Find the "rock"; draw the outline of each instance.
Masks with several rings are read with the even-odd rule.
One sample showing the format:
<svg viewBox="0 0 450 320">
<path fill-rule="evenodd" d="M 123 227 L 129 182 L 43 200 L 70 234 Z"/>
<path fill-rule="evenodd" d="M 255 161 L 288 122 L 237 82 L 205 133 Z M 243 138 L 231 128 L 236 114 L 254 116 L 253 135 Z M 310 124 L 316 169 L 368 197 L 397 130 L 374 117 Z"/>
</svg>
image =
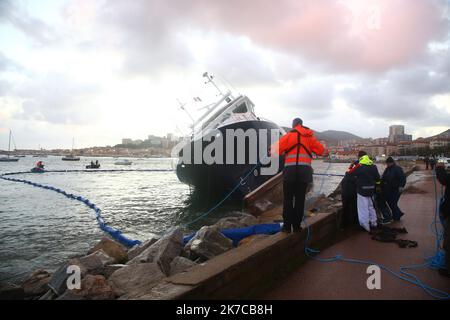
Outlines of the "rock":
<svg viewBox="0 0 450 320">
<path fill-rule="evenodd" d="M 175 257 L 180 255 L 183 247 L 183 234 L 180 228 L 178 228 L 166 235 L 143 251 L 143 252 L 127 263 L 130 265 L 139 263 L 143 263 L 156 262 L 160 267 L 164 274 L 169 275 L 170 273 L 170 264 Z"/>
<path fill-rule="evenodd" d="M 22 283 L 22 287 L 24 290 L 25 295 L 29 297 L 40 296 L 44 294 L 49 290 L 48 283 L 50 279 L 51 275 L 50 273 L 44 270 L 38 270 L 33 273 Z"/>
<path fill-rule="evenodd" d="M 269 235 L 263 234 L 255 234 L 257 235 L 252 235 L 247 237 L 243 239 L 239 242 L 238 246 L 242 246 L 251 244 L 251 243 L 259 241 L 268 237 L 269 237 Z"/>
<path fill-rule="evenodd" d="M 48 285 L 58 296 L 63 294 L 67 290 L 67 285 L 66 281 L 71 274 L 67 274 L 67 268 L 72 265 L 77 265 L 80 269 L 82 279 L 88 274 L 98 274 L 102 275 L 106 271 L 106 267 L 114 263 L 115 259 L 109 256 L 100 249 L 89 255 L 78 258 L 70 259 L 66 263 L 56 270 L 54 274 L 50 278 Z"/>
<path fill-rule="evenodd" d="M 96 251 L 101 250 L 109 256 L 115 259 L 115 263 L 125 263 L 128 259 L 127 251 L 125 247 L 118 243 L 106 237 L 103 237 L 93 248 L 89 250 L 88 254 L 92 254 Z"/>
<path fill-rule="evenodd" d="M 51 289 L 49 290 L 43 295 L 38 299 L 40 300 L 53 300 L 57 297 L 55 293 Z"/>
<path fill-rule="evenodd" d="M 184 271 L 198 264 L 184 257 L 182 257 L 178 256 L 173 259 L 170 265 L 170 274 L 171 276 Z"/>
<path fill-rule="evenodd" d="M 25 298 L 25 293 L 23 288 L 14 284 L 10 283 L 1 283 L 0 281 L 0 300 L 21 300 Z"/>
<path fill-rule="evenodd" d="M 213 225 L 221 229 L 225 229 L 240 228 L 249 226 L 259 224 L 259 220 L 255 217 L 249 214 L 245 213 L 236 212 L 231 215 L 227 217 L 221 219 Z"/>
<path fill-rule="evenodd" d="M 110 300 L 115 298 L 115 294 L 113 290 L 106 280 L 104 276 L 100 275 L 88 275 L 81 281 L 81 289 L 66 290 L 68 291 L 72 291 L 73 294 L 87 300 Z"/>
<path fill-rule="evenodd" d="M 106 277 L 104 278 L 109 278 L 112 274 L 113 273 L 119 269 L 124 267 L 127 265 L 123 264 L 112 264 L 114 265 L 109 265 L 105 266 L 103 274 Z"/>
<path fill-rule="evenodd" d="M 69 265 L 77 265 L 80 267 L 82 275 L 83 276 L 88 273 L 95 274 L 103 274 L 107 265 L 115 264 L 115 258 L 111 257 L 105 253 L 102 249 L 100 249 L 91 254 L 80 258 L 72 259 L 68 261 Z"/>
<path fill-rule="evenodd" d="M 186 245 L 185 249 L 189 254 L 190 258 L 197 256 L 203 259 L 207 260 L 215 256 L 225 252 L 233 248 L 232 240 L 224 236 L 220 231 L 218 227 L 214 225 L 215 226 L 205 226 L 200 229 L 196 234 Z M 190 254 L 193 253 L 194 255 Z"/>
<path fill-rule="evenodd" d="M 259 199 L 253 203 L 253 207 L 255 211 L 256 209 L 256 215 L 259 215 L 265 212 L 274 208 L 275 206 L 275 204 L 270 201 L 266 199 Z"/>
<path fill-rule="evenodd" d="M 145 250 L 156 242 L 158 241 L 158 239 L 152 238 L 144 242 L 139 245 L 137 245 L 132 248 L 128 250 L 128 259 L 132 260 L 133 259 L 137 256 L 139 255 Z"/>
<path fill-rule="evenodd" d="M 67 284 L 66 282 L 69 275 L 67 271 L 68 264 L 66 263 L 59 267 L 53 274 L 50 278 L 48 284 L 48 285 L 56 295 L 60 295 L 64 293 L 65 292 L 67 288 Z"/>
<path fill-rule="evenodd" d="M 107 281 L 117 296 L 121 296 L 125 294 L 130 294 L 138 292 L 149 292 L 153 286 L 157 284 L 162 279 L 165 277 L 157 263 L 139 263 L 137 264 L 128 265 L 125 267 L 121 268 L 113 273 Z"/>
</svg>

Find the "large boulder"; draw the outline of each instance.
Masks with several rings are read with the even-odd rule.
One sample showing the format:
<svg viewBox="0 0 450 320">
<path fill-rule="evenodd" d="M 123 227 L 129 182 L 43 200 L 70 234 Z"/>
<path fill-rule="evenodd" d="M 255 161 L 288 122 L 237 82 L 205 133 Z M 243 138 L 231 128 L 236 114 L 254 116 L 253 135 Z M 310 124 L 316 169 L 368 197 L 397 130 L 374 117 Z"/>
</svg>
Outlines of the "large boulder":
<svg viewBox="0 0 450 320">
<path fill-rule="evenodd" d="M 134 246 L 130 249 L 128 251 L 128 259 L 132 260 L 133 259 L 139 255 L 145 250 L 156 242 L 158 241 L 158 239 L 152 238 L 140 244 Z"/>
<path fill-rule="evenodd" d="M 67 287 L 67 279 L 71 275 L 67 273 L 67 269 L 69 265 L 66 263 L 62 265 L 61 265 L 52 275 L 49 280 L 48 285 L 51 289 L 57 296 L 61 295 L 66 291 Z"/>
<path fill-rule="evenodd" d="M 79 266 L 81 270 L 82 276 L 86 275 L 87 273 L 94 274 L 103 274 L 107 265 L 115 264 L 115 258 L 111 257 L 105 253 L 102 249 L 100 249 L 86 256 L 79 258 L 71 259 L 68 261 L 69 265 L 75 265 Z"/>
<path fill-rule="evenodd" d="M 101 250 L 109 256 L 115 259 L 114 263 L 125 263 L 128 259 L 127 252 L 126 248 L 122 245 L 106 237 L 103 237 L 93 248 L 89 250 L 88 254 L 92 254 L 96 251 Z"/>
<path fill-rule="evenodd" d="M 21 285 L 24 291 L 25 295 L 29 297 L 40 296 L 46 293 L 49 289 L 48 285 L 51 275 L 50 273 L 44 270 L 38 270 L 33 273 L 26 279 L 24 281 Z"/>
<path fill-rule="evenodd" d="M 81 278 L 83 278 L 88 274 L 98 274 L 103 275 L 106 271 L 106 267 L 114 263 L 115 259 L 109 256 L 100 249 L 89 255 L 77 258 L 69 259 L 66 263 L 62 265 L 54 272 L 49 281 L 48 285 L 53 291 L 57 296 L 62 295 L 66 291 L 67 287 L 67 280 L 70 275 L 72 275 L 67 273 L 68 266 L 75 265 L 80 268 Z"/>
<path fill-rule="evenodd" d="M 226 237 L 222 234 L 217 226 L 213 225 L 214 226 L 205 226 L 200 229 L 195 235 L 186 245 L 184 249 L 190 259 L 193 260 L 198 257 L 202 260 L 206 260 L 210 259 L 215 256 L 223 253 L 233 248 L 232 240 Z"/>
<path fill-rule="evenodd" d="M 214 224 L 217 228 L 222 229 L 229 229 L 246 227 L 254 225 L 259 224 L 259 220 L 255 217 L 252 215 L 246 213 L 238 212 L 234 212 L 229 216 L 221 219 Z"/>
<path fill-rule="evenodd" d="M 132 294 L 138 292 L 144 293 L 145 292 L 149 292 L 159 281 L 165 277 L 157 263 L 140 263 L 136 264 L 128 265 L 114 272 L 108 279 L 108 283 L 116 294 L 118 297 L 126 294 Z"/>
<path fill-rule="evenodd" d="M 76 299 L 95 300 L 110 300 L 115 298 L 116 296 L 111 287 L 107 282 L 104 276 L 100 275 L 88 275 L 82 280 L 80 289 L 66 290 L 68 291 L 72 291 L 73 295 L 78 297 L 72 297 Z M 67 295 L 66 298 L 67 300 L 71 295 Z"/>
<path fill-rule="evenodd" d="M 148 263 L 155 262 L 160 266 L 161 270 L 164 274 L 169 275 L 170 273 L 170 264 L 175 257 L 179 256 L 183 248 L 183 234 L 180 228 L 178 228 L 166 235 L 143 251 L 143 252 L 127 263 L 129 265 L 141 263 Z"/>
<path fill-rule="evenodd" d="M 198 264 L 184 257 L 179 256 L 174 258 L 170 265 L 170 274 L 171 276 L 182 272 Z"/>
</svg>

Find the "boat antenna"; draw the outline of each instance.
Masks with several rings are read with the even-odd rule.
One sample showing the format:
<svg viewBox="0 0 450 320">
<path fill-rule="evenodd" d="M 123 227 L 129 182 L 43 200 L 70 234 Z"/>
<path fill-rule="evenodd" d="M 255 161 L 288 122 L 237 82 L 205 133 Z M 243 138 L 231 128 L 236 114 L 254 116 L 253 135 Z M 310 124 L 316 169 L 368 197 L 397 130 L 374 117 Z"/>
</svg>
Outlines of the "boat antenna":
<svg viewBox="0 0 450 320">
<path fill-rule="evenodd" d="M 182 103 L 178 98 L 176 99 L 179 105 L 180 105 L 180 109 L 184 111 L 192 121 L 192 133 L 194 133 L 195 120 L 194 119 L 191 115 L 186 109 L 185 106 L 187 103 Z"/>
<path fill-rule="evenodd" d="M 223 92 L 220 89 L 213 80 L 214 79 L 213 75 L 208 74 L 208 72 L 204 72 L 203 75 L 206 79 L 209 79 L 204 83 L 206 84 L 211 83 L 216 89 L 219 93 L 219 95 L 224 96 Z"/>
</svg>

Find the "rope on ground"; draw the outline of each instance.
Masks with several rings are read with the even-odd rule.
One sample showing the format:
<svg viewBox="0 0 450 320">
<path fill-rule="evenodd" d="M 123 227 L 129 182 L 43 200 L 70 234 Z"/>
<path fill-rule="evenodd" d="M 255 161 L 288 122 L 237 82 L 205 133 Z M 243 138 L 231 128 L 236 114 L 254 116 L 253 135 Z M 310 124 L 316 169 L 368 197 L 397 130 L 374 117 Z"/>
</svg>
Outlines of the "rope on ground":
<svg viewBox="0 0 450 320">
<path fill-rule="evenodd" d="M 309 247 L 311 235 L 310 225 L 306 221 L 305 217 L 304 215 L 303 220 L 306 225 L 307 233 L 304 250 L 306 256 L 314 260 L 325 263 L 334 262 L 343 262 L 355 264 L 370 265 L 376 265 L 381 269 L 391 274 L 399 279 L 422 288 L 426 293 L 436 299 L 442 300 L 446 300 L 450 299 L 450 293 L 431 287 L 422 282 L 418 277 L 406 271 L 409 269 L 417 269 L 425 267 L 435 267 L 435 260 L 441 259 L 443 252 L 440 252 L 439 242 L 439 234 L 437 231 L 437 225 L 435 228 L 436 232 L 437 250 L 437 254 L 428 261 L 421 265 L 400 266 L 400 273 L 398 273 L 385 266 L 373 261 L 356 259 L 346 258 L 343 255 L 339 254 L 333 257 L 327 258 L 318 258 L 317 256 L 320 252 L 320 250 L 314 249 Z M 436 225 L 439 208 L 437 192 L 436 177 L 434 174 L 436 205 L 434 222 Z M 330 167 L 329 165 L 325 173 L 325 175 Z M 319 193 L 322 192 L 320 188 Z M 322 182 L 321 189 L 323 184 Z"/>
</svg>

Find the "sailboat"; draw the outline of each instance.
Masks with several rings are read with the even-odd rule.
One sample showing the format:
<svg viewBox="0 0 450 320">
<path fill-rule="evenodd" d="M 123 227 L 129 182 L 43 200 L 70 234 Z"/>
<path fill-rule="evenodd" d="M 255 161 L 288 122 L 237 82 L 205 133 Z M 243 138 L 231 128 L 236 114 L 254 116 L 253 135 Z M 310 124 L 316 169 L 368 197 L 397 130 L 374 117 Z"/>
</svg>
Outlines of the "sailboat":
<svg viewBox="0 0 450 320">
<path fill-rule="evenodd" d="M 74 140 L 73 138 L 72 145 L 72 149 L 70 154 L 62 157 L 62 160 L 65 161 L 79 161 L 80 159 L 80 157 L 75 156 L 73 151 L 74 147 Z"/>
<path fill-rule="evenodd" d="M 8 152 L 7 156 L 0 157 L 0 162 L 16 162 L 20 159 L 19 158 L 15 157 L 10 157 L 10 149 L 11 139 L 12 133 L 10 129 L 9 135 Z"/>
</svg>

